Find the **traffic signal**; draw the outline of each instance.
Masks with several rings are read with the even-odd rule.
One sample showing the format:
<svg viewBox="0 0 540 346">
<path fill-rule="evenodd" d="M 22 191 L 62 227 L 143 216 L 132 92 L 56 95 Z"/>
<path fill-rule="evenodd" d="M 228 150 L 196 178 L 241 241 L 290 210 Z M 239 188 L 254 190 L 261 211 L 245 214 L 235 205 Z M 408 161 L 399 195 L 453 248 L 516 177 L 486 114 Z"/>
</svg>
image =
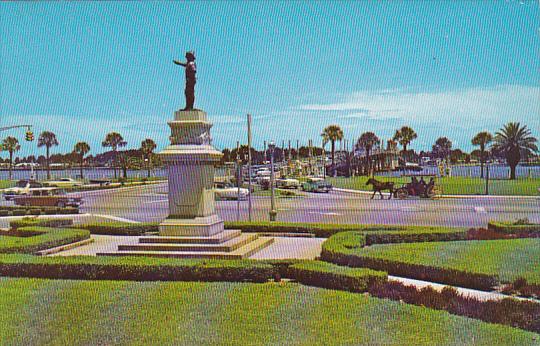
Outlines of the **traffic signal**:
<svg viewBox="0 0 540 346">
<path fill-rule="evenodd" d="M 33 141 L 34 139 L 34 135 L 32 131 L 27 131 L 26 134 L 26 141 Z"/>
</svg>

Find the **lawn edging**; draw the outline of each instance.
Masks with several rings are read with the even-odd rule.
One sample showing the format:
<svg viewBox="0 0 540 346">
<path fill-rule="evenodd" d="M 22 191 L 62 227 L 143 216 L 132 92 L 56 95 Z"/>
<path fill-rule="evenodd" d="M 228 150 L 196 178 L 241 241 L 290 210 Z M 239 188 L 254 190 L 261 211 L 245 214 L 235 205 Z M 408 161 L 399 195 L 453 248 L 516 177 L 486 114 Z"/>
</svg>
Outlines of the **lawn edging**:
<svg viewBox="0 0 540 346">
<path fill-rule="evenodd" d="M 31 254 L 44 250 L 85 240 L 90 238 L 90 232 L 86 230 L 67 228 L 55 228 L 32 226 L 19 228 L 2 233 L 0 239 L 0 253 L 8 253 Z"/>
<path fill-rule="evenodd" d="M 366 235 L 358 232 L 344 232 L 335 235 L 326 240 L 322 245 L 321 260 L 332 263 L 352 267 L 364 267 L 376 270 L 381 270 L 386 272 L 391 275 L 407 277 L 422 280 L 436 282 L 463 287 L 484 290 L 492 290 L 498 283 L 498 279 L 496 276 L 442 268 L 407 263 L 363 256 L 357 253 L 366 243 Z"/>
</svg>

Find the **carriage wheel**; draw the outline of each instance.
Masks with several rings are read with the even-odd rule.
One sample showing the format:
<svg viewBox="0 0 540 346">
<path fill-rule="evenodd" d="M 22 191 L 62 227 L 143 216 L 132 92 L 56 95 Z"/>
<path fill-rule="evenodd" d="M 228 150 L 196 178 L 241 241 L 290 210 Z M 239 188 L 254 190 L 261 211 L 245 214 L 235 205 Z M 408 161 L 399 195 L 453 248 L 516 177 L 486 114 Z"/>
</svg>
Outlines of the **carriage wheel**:
<svg viewBox="0 0 540 346">
<path fill-rule="evenodd" d="M 426 193 L 428 198 L 434 198 L 440 196 L 442 193 L 442 189 L 438 186 L 433 186 L 433 187 L 429 189 Z"/>
<path fill-rule="evenodd" d="M 400 199 L 406 199 L 409 195 L 408 191 L 404 188 L 401 188 L 396 191 L 396 197 Z"/>
</svg>

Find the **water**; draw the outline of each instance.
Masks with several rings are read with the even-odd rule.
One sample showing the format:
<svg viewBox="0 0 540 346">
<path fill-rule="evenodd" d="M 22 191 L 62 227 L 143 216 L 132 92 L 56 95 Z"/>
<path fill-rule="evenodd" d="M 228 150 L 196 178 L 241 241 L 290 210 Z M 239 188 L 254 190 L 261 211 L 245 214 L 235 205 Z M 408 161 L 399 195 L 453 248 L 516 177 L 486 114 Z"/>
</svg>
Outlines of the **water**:
<svg viewBox="0 0 540 346">
<path fill-rule="evenodd" d="M 114 170 L 109 168 L 93 168 L 89 169 L 84 169 L 84 177 L 87 179 L 97 179 L 114 178 Z M 476 177 L 480 177 L 480 166 L 452 166 L 451 176 Z M 516 174 L 518 178 L 540 178 L 540 166 L 518 166 L 516 170 Z M 510 171 L 509 166 L 499 165 L 490 165 L 490 178 L 497 179 L 505 179 L 509 177 Z M 51 170 L 51 178 L 54 179 L 64 177 L 78 178 L 80 174 L 79 169 L 64 169 L 60 170 Z M 409 173 L 414 174 L 439 174 L 438 168 L 434 166 L 425 166 L 421 172 L 398 172 L 378 173 L 378 175 L 394 176 L 398 176 Z M 18 169 L 13 171 L 13 179 L 29 179 L 31 174 L 30 170 L 24 170 Z M 128 170 L 127 175 L 131 178 L 144 177 L 148 176 L 146 170 Z M 161 168 L 159 169 L 154 169 L 150 172 L 152 177 L 167 177 L 167 169 Z M 46 179 L 46 170 L 34 170 L 38 180 L 42 180 Z M 0 170 L 0 180 L 8 179 L 9 174 L 7 170 Z M 215 171 L 217 176 L 224 175 L 227 169 L 219 168 Z M 117 170 L 118 177 L 122 176 L 122 170 Z"/>
<path fill-rule="evenodd" d="M 451 167 L 451 176 L 469 177 L 478 178 L 480 177 L 480 165 L 472 166 L 461 166 L 457 165 Z M 540 178 L 540 166 L 524 166 L 518 165 L 516 168 L 516 176 L 519 178 Z M 493 179 L 507 179 L 510 175 L 510 167 L 503 165 L 489 165 L 489 176 Z M 409 172 L 397 172 L 377 173 L 377 175 L 392 176 L 399 176 L 403 174 L 439 174 L 439 168 L 435 166 L 424 166 L 422 171 L 416 172 L 413 171 Z M 484 167 L 484 175 L 486 172 L 486 167 Z"/>
</svg>

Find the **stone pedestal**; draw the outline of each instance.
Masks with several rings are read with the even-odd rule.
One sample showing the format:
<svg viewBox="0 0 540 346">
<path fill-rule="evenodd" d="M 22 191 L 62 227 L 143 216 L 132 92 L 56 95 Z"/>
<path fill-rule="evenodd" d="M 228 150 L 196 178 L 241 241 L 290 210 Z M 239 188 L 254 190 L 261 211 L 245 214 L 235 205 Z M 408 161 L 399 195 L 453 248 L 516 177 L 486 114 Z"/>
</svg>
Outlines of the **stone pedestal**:
<svg viewBox="0 0 540 346">
<path fill-rule="evenodd" d="M 170 145 L 163 150 L 160 155 L 168 169 L 169 203 L 169 217 L 160 224 L 160 235 L 173 236 L 211 236 L 223 231 L 223 222 L 214 212 L 214 193 L 213 189 L 215 166 L 223 154 L 211 145 L 210 129 L 212 125 L 208 120 L 206 113 L 201 110 L 175 111 L 174 120 L 167 123 L 171 127 Z"/>
</svg>

